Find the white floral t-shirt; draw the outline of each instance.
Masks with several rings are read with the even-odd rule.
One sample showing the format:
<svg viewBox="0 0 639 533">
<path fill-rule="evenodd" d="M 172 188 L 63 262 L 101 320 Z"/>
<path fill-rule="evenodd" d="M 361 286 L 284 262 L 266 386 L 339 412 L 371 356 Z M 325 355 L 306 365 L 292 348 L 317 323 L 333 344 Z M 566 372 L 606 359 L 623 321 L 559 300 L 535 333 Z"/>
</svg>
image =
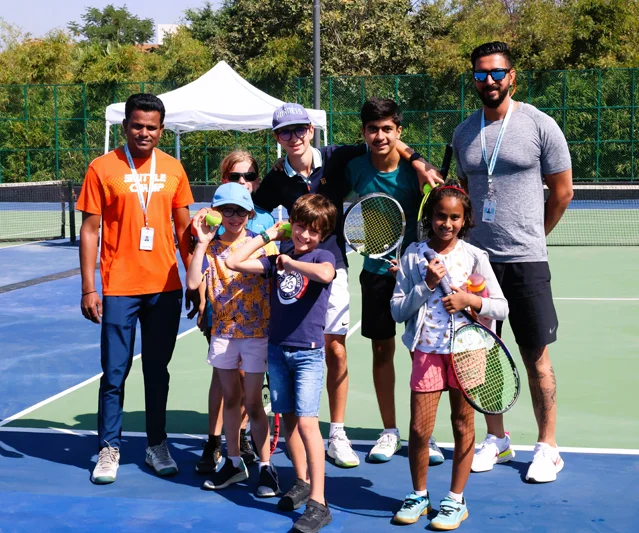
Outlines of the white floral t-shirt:
<svg viewBox="0 0 639 533">
<path fill-rule="evenodd" d="M 420 339 L 416 349 L 426 353 L 451 353 L 451 315 L 446 311 L 442 302 L 444 295 L 439 285 L 433 292 L 428 301 L 425 321 L 421 330 Z M 446 278 L 451 286 L 462 288 L 472 271 L 472 260 L 462 247 L 462 243 L 459 239 L 453 250 L 446 254 L 437 254 L 437 256 L 445 265 L 447 272 Z M 463 314 L 458 312 L 453 317 L 455 330 L 470 322 Z M 427 262 L 424 258 L 418 265 L 421 275 L 425 280 Z M 423 258 L 423 252 L 430 247 L 423 241 L 419 245 L 419 255 Z"/>
</svg>

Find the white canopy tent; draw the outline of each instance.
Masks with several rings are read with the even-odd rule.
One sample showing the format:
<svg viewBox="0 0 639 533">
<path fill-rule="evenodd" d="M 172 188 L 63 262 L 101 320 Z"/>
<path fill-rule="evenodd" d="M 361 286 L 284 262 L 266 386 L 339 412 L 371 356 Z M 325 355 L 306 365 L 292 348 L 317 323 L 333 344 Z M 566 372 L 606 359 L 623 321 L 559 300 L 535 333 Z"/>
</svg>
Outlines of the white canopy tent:
<svg viewBox="0 0 639 533">
<path fill-rule="evenodd" d="M 180 134 L 193 131 L 212 130 L 252 132 L 271 128 L 273 112 L 285 102 L 267 94 L 253 86 L 240 76 L 226 62 L 221 61 L 205 74 L 189 84 L 158 96 L 164 103 L 166 110 L 164 125 L 166 129 L 176 132 L 176 157 L 180 159 Z M 105 154 L 109 149 L 110 125 L 120 124 L 125 117 L 125 102 L 109 105 L 106 109 Z M 324 143 L 327 144 L 326 112 L 322 110 L 306 109 L 314 126 L 322 130 Z M 278 155 L 281 150 L 278 143 Z"/>
</svg>

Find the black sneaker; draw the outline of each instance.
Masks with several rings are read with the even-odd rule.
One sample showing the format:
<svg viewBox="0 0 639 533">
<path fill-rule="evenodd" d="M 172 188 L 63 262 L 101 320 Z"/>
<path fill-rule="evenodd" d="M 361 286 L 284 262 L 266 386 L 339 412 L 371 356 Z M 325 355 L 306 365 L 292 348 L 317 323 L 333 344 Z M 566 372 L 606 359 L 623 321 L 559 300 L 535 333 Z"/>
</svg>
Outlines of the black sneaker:
<svg viewBox="0 0 639 533">
<path fill-rule="evenodd" d="M 255 463 L 256 459 L 256 455 L 252 446 L 245 434 L 240 434 L 240 454 L 244 462 L 247 466 Z"/>
<path fill-rule="evenodd" d="M 279 494 L 280 490 L 278 480 L 278 474 L 273 465 L 269 466 L 263 466 L 260 468 L 259 481 L 256 491 L 256 496 L 262 498 L 273 497 Z"/>
<path fill-rule="evenodd" d="M 280 499 L 277 505 L 280 510 L 287 511 L 292 511 L 297 509 L 308 501 L 310 494 L 310 484 L 307 483 L 300 479 L 296 479 L 295 483 L 291 489 Z"/>
<path fill-rule="evenodd" d="M 202 474 L 210 474 L 214 472 L 217 465 L 222 459 L 221 438 L 219 438 L 219 443 L 210 438 L 204 445 L 204 449 L 201 458 L 195 467 L 196 472 Z"/>
<path fill-rule="evenodd" d="M 225 488 L 231 484 L 240 482 L 248 479 L 248 472 L 243 461 L 240 458 L 240 463 L 237 468 L 233 466 L 232 461 L 227 457 L 219 470 L 215 471 L 212 475 L 210 480 L 205 481 L 202 488 L 206 490 L 217 490 Z"/>
<path fill-rule="evenodd" d="M 293 526 L 293 530 L 302 533 L 315 533 L 319 532 L 321 528 L 331 523 L 332 519 L 328 506 L 323 505 L 313 500 L 309 500 L 302 516 L 297 520 Z"/>
</svg>

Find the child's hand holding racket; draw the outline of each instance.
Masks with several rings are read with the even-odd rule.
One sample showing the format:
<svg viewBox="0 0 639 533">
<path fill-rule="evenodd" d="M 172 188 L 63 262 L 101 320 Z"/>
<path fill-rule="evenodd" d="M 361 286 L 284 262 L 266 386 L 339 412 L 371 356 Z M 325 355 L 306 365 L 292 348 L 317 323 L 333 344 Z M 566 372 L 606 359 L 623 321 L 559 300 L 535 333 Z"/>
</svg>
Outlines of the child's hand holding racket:
<svg viewBox="0 0 639 533">
<path fill-rule="evenodd" d="M 470 307 L 475 311 L 480 311 L 482 305 L 481 298 L 477 296 L 464 291 L 457 287 L 451 285 L 451 288 L 454 292 L 442 299 L 442 302 L 446 311 L 452 314 Z"/>
<path fill-rule="evenodd" d="M 426 275 L 425 280 L 427 285 L 429 289 L 434 290 L 439 284 L 441 280 L 446 274 L 446 269 L 443 263 L 435 256 L 428 264 L 426 270 Z"/>
</svg>

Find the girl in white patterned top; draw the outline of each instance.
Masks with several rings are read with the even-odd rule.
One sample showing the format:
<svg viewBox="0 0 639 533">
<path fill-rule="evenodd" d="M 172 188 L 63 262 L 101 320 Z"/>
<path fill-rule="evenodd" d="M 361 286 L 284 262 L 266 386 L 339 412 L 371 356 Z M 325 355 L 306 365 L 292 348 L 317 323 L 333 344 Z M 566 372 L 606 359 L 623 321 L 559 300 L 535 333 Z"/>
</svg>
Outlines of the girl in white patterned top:
<svg viewBox="0 0 639 533">
<path fill-rule="evenodd" d="M 508 306 L 490 265 L 487 253 L 461 240 L 473 224 L 472 208 L 466 192 L 453 184 L 435 188 L 425 206 L 425 226 L 430 240 L 411 244 L 403 255 L 391 306 L 392 317 L 399 322 L 406 322 L 406 331 L 402 338 L 411 353 L 413 360 L 411 379 L 411 415 L 409 445 L 409 458 L 413 488 L 393 520 L 400 523 L 414 523 L 431 509 L 426 483 L 429 459 L 429 440 L 432 434 L 438 405 L 442 391 L 449 390 L 454 441 L 453 470 L 450 492 L 441 502 L 439 513 L 431 522 L 432 529 L 456 529 L 469 514 L 462 494 L 470 472 L 474 447 L 474 412 L 458 388 L 450 362 L 452 327 L 458 328 L 468 321 L 460 311 L 469 308 L 485 319 L 502 320 L 507 316 Z M 459 290 L 472 272 L 484 275 L 490 296 L 485 298 Z M 454 292 L 446 297 L 438 284 L 445 276 Z M 424 258 L 424 253 L 430 247 L 438 256 L 428 263 Z"/>
</svg>

